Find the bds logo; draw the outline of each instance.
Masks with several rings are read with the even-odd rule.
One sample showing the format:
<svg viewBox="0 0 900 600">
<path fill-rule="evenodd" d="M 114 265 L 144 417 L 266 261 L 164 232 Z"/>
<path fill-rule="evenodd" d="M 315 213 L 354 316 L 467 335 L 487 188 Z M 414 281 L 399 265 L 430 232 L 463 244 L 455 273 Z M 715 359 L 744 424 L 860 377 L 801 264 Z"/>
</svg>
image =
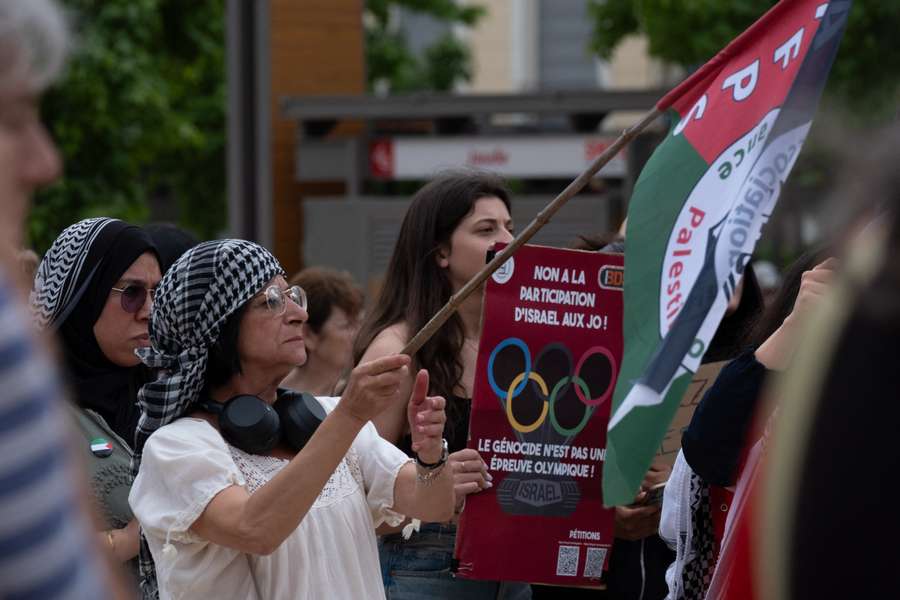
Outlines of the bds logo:
<svg viewBox="0 0 900 600">
<path fill-rule="evenodd" d="M 615 290 L 622 290 L 624 283 L 624 267 L 609 265 L 605 265 L 598 271 L 598 283 L 601 288 Z"/>
</svg>

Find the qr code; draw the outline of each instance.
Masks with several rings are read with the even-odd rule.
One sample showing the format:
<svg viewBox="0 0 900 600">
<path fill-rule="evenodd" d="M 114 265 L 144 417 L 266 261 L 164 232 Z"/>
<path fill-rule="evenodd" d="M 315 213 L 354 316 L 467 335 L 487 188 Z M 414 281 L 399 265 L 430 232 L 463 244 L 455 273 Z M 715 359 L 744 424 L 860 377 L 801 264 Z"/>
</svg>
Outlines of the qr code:
<svg viewBox="0 0 900 600">
<path fill-rule="evenodd" d="M 556 574 L 559 576 L 577 576 L 580 548 L 579 546 L 560 545 L 558 554 Z"/>
<path fill-rule="evenodd" d="M 607 549 L 598 547 L 587 547 L 586 559 L 583 576 L 591 578 L 599 578 L 601 577 L 607 553 Z"/>
</svg>

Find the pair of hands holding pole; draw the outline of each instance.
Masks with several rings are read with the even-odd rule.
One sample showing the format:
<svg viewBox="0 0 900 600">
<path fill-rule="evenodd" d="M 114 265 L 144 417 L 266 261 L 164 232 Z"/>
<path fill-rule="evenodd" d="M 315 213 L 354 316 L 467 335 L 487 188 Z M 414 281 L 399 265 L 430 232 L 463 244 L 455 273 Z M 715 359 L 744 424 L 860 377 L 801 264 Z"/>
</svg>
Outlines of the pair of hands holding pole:
<svg viewBox="0 0 900 600">
<path fill-rule="evenodd" d="M 367 422 L 400 400 L 398 396 L 404 382 L 409 380 L 410 357 L 404 354 L 395 354 L 360 364 L 352 370 L 339 407 L 363 422 Z M 407 420 L 412 441 L 412 449 L 424 463 L 435 463 L 441 459 L 443 431 L 446 420 L 446 400 L 440 396 L 431 396 L 427 394 L 429 379 L 427 370 L 422 369 L 416 374 L 410 396 L 407 400 Z M 449 455 L 448 466 L 453 474 L 457 513 L 461 508 L 466 495 L 491 487 L 490 477 L 486 465 L 475 449 L 464 449 Z"/>
</svg>

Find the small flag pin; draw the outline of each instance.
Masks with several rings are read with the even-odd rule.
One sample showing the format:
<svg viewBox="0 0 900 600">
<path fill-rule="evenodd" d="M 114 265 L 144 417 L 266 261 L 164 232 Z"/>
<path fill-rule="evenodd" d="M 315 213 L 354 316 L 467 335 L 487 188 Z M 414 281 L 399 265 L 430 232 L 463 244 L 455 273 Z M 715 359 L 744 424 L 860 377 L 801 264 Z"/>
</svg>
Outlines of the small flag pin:
<svg viewBox="0 0 900 600">
<path fill-rule="evenodd" d="M 113 448 L 112 444 L 104 438 L 94 438 L 90 443 L 91 452 L 96 456 L 102 458 L 108 457 L 112 454 Z"/>
</svg>

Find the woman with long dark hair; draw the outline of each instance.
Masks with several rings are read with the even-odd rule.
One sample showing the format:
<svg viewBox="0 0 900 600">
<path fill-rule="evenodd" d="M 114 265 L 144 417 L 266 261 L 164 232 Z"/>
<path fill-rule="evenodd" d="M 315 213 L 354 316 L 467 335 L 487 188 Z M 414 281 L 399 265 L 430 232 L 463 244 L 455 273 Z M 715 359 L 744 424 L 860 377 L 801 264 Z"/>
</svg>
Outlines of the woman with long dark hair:
<svg viewBox="0 0 900 600">
<path fill-rule="evenodd" d="M 485 264 L 486 254 L 498 242 L 511 242 L 510 194 L 502 178 L 482 172 L 451 172 L 435 178 L 416 193 L 406 213 L 380 295 L 359 334 L 354 351 L 355 361 L 366 361 L 399 352 L 412 336 Z M 481 327 L 482 293 L 476 292 L 463 302 L 458 311 L 413 357 L 416 367 L 428 369 L 431 376 L 430 393 L 447 398 L 447 421 L 445 433 L 454 470 L 457 511 L 461 510 L 465 496 L 491 486 L 485 465 L 475 449 L 466 449 L 470 406 Z M 384 535 L 381 551 L 382 573 L 389 598 L 530 598 L 528 585 L 454 579 L 450 570 L 456 530 L 455 523 L 427 524 L 408 539 L 394 532 Z M 397 404 L 374 419 L 380 434 L 412 456 L 402 403 Z M 413 383 L 411 376 L 404 381 L 401 396 L 405 396 Z"/>
</svg>

